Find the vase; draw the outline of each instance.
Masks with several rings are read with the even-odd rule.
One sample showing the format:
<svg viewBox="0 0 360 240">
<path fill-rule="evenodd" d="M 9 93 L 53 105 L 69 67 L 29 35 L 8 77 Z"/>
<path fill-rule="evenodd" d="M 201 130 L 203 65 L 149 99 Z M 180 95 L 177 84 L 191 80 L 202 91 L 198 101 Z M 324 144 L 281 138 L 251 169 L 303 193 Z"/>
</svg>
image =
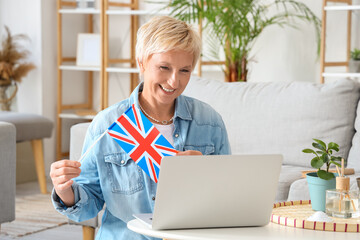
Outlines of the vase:
<svg viewBox="0 0 360 240">
<path fill-rule="evenodd" d="M 10 111 L 11 109 L 12 102 L 14 99 L 16 95 L 17 91 L 17 87 L 16 83 L 12 84 L 14 85 L 0 86 L 0 101 L 1 111 Z"/>
<path fill-rule="evenodd" d="M 349 72 L 352 73 L 359 73 L 360 71 L 360 60 L 352 60 L 352 58 L 349 62 Z"/>
<path fill-rule="evenodd" d="M 336 187 L 336 182 L 335 178 L 329 180 L 325 180 L 318 177 L 316 172 L 310 172 L 312 173 L 307 173 L 306 179 L 307 179 L 310 196 L 312 208 L 315 211 L 321 211 L 325 212 L 326 196 L 326 190 L 335 189 Z"/>
</svg>

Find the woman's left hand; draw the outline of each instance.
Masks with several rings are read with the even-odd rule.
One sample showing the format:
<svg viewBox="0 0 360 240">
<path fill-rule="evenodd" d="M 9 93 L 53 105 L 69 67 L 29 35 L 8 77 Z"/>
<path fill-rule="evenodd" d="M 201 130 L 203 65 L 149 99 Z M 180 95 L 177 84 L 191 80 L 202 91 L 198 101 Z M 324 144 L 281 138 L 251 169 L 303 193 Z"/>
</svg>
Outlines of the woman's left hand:
<svg viewBox="0 0 360 240">
<path fill-rule="evenodd" d="M 203 154 L 199 151 L 193 150 L 188 150 L 186 151 L 180 151 L 175 155 L 177 156 L 192 155 L 201 155 Z"/>
</svg>

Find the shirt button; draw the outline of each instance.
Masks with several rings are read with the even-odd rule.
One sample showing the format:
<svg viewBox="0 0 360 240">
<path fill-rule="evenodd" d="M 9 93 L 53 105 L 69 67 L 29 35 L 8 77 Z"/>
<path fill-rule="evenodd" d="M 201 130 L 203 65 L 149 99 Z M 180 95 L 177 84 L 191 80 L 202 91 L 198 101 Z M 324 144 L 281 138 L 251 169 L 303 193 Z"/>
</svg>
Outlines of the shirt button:
<svg viewBox="0 0 360 240">
<path fill-rule="evenodd" d="M 180 134 L 175 134 L 176 139 L 179 135 Z"/>
<path fill-rule="evenodd" d="M 152 200 L 155 201 L 155 197 L 153 195 Z"/>
<path fill-rule="evenodd" d="M 121 160 L 121 164 L 124 164 L 126 162 L 123 160 Z"/>
</svg>

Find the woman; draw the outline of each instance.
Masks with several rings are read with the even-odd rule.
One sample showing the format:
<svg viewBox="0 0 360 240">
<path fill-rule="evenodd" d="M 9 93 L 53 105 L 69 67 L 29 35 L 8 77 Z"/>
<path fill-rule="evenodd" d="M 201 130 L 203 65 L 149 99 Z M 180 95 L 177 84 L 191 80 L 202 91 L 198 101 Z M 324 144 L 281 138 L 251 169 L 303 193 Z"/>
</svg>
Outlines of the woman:
<svg viewBox="0 0 360 240">
<path fill-rule="evenodd" d="M 136 50 L 138 63 L 143 81 L 133 92 L 129 98 L 106 109 L 96 116 L 89 127 L 85 140 L 83 152 L 123 113 L 133 104 L 137 106 L 180 153 L 176 155 L 230 154 L 230 148 L 225 127 L 220 115 L 208 105 L 192 98 L 186 97 L 181 95 L 189 81 L 191 74 L 200 55 L 201 43 L 199 36 L 184 22 L 163 16 L 153 18 L 139 29 Z M 82 165 L 76 161 L 66 160 L 58 161 L 52 164 L 50 173 L 54 186 L 52 197 L 56 210 L 75 221 L 82 221 L 95 217 L 100 210 L 106 205 L 101 227 L 98 232 L 97 239 L 147 239 L 142 236 L 127 229 L 126 225 L 129 220 L 133 219 L 132 214 L 136 213 L 153 212 L 157 185 L 148 177 L 110 136 L 104 136 L 94 147 L 83 160 Z"/>
</svg>

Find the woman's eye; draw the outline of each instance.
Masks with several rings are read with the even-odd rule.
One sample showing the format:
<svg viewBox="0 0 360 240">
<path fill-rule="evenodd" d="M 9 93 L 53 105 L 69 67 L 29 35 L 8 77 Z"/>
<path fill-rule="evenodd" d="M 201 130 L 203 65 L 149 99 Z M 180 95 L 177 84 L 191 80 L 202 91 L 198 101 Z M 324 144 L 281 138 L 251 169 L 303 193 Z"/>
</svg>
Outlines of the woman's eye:
<svg viewBox="0 0 360 240">
<path fill-rule="evenodd" d="M 169 70 L 169 68 L 165 66 L 160 66 L 160 69 L 163 70 Z"/>
<path fill-rule="evenodd" d="M 190 70 L 186 69 L 182 69 L 181 72 L 186 73 L 190 72 Z"/>
</svg>

